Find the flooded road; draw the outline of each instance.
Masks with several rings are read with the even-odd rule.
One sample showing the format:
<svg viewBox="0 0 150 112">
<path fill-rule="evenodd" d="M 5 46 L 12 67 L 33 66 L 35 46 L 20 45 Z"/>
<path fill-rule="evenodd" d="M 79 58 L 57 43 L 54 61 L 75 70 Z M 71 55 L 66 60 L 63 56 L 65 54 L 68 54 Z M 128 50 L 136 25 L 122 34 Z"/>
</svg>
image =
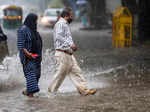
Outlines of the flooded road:
<svg viewBox="0 0 150 112">
<path fill-rule="evenodd" d="M 52 30 L 47 28 L 39 28 L 39 31 L 42 37 L 44 45 L 42 67 L 42 73 L 40 81 L 40 86 L 41 90 L 39 94 L 36 94 L 37 98 L 28 98 L 20 94 L 25 87 L 25 78 L 24 80 L 22 69 L 17 52 L 16 45 L 16 30 L 10 31 L 4 31 L 9 36 L 7 41 L 9 54 L 3 61 L 1 65 L 0 74 L 0 112 L 61 112 L 125 112 L 149 112 L 150 106 L 149 74 L 150 72 L 149 68 L 150 66 L 149 61 L 150 63 L 150 49 L 149 51 L 150 46 L 140 46 L 136 44 L 133 47 L 129 48 L 116 49 L 112 48 L 111 39 L 111 29 L 99 30 L 79 30 L 79 24 L 73 24 L 72 31 L 74 40 L 77 45 L 79 50 L 75 54 L 80 65 L 82 69 L 87 82 L 88 88 L 97 88 L 98 92 L 93 96 L 80 96 L 77 92 L 74 86 L 67 76 L 64 82 L 60 88 L 58 93 L 48 93 L 47 88 L 50 82 L 53 75 L 55 66 L 54 57 L 53 41 L 52 36 Z"/>
</svg>

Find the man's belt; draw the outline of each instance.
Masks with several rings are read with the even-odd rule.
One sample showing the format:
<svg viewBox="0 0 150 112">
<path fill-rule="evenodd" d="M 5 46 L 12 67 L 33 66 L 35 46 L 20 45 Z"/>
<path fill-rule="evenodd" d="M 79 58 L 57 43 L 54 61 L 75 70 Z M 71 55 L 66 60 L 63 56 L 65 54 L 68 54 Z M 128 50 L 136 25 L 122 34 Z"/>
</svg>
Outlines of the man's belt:
<svg viewBox="0 0 150 112">
<path fill-rule="evenodd" d="M 74 54 L 67 51 L 58 49 L 57 49 L 55 50 L 58 51 L 63 52 L 67 54 L 71 55 Z"/>
</svg>

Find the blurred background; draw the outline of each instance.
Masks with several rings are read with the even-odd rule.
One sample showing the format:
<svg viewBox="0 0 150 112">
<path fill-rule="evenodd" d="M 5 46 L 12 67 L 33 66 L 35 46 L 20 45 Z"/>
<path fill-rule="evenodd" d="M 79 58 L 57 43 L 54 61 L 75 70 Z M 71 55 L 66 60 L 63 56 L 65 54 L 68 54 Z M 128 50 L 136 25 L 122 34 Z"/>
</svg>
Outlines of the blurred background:
<svg viewBox="0 0 150 112">
<path fill-rule="evenodd" d="M 8 0 L 10 1 L 5 0 L 1 0 L 0 5 L 1 5 L 1 9 L 0 14 L 2 19 L 2 11 L 4 8 L 5 7 L 9 5 L 13 5 L 20 6 L 23 10 L 23 17 L 24 19 L 29 12 L 34 12 L 40 15 L 42 15 L 47 8 L 63 8 L 67 6 L 69 6 L 73 8 L 73 11 L 75 15 L 75 19 L 82 22 L 83 26 L 85 27 L 89 26 L 90 27 L 98 28 L 102 27 L 106 27 L 106 26 L 111 24 L 111 17 L 115 10 L 121 6 L 125 6 L 129 7 L 129 8 L 134 15 L 137 11 L 138 0 L 131 0 L 133 1 L 127 0 L 41 0 L 29 0 L 31 1 L 23 0 Z"/>
</svg>

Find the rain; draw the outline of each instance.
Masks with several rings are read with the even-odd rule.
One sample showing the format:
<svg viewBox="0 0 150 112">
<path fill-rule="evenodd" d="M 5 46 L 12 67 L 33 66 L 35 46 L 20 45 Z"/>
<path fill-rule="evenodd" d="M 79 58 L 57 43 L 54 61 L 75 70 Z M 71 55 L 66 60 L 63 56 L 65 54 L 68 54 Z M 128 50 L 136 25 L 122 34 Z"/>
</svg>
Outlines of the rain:
<svg viewBox="0 0 150 112">
<path fill-rule="evenodd" d="M 150 68 L 150 35 L 149 31 L 150 27 L 149 14 L 150 2 L 145 0 L 89 0 L 0 0 L 0 25 L 3 32 L 8 38 L 0 37 L 0 112 L 75 112 L 149 112 L 150 108 Z M 74 54 L 86 80 L 87 85 L 89 89 L 95 89 L 97 90 L 96 94 L 92 95 L 83 96 L 79 94 L 75 86 L 72 82 L 69 77 L 66 77 L 57 92 L 52 93 L 48 92 L 48 87 L 52 80 L 56 67 L 55 53 L 53 37 L 53 29 L 58 16 L 57 11 L 61 13 L 64 7 L 71 7 L 73 11 L 73 21 L 69 26 L 71 30 L 73 40 L 78 49 Z M 23 23 L 26 17 L 30 13 L 34 13 L 38 15 L 38 27 L 37 29 L 41 36 L 43 41 L 42 61 L 41 72 L 41 77 L 39 82 L 40 92 L 35 94 L 35 97 L 31 98 L 23 95 L 22 92 L 26 87 L 26 83 L 21 63 L 20 62 L 19 53 L 17 47 L 17 32 Z M 17 14 L 18 18 L 15 22 L 10 19 L 13 14 Z M 9 11 L 7 12 L 9 6 L 18 9 L 18 12 L 13 9 L 9 16 Z M 51 15 L 56 16 L 47 18 L 47 15 Z M 46 20 L 51 18 L 50 23 Z M 127 21 L 122 21 L 126 19 L 127 17 Z"/>
</svg>

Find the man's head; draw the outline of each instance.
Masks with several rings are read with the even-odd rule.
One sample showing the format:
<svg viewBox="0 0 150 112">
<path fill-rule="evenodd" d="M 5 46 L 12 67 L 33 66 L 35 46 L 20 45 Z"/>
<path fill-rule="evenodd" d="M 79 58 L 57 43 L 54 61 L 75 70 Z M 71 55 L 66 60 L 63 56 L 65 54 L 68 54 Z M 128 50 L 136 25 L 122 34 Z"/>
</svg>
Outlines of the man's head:
<svg viewBox="0 0 150 112">
<path fill-rule="evenodd" d="M 71 23 L 73 19 L 73 16 L 72 9 L 68 7 L 66 8 L 62 11 L 61 16 L 63 18 L 70 24 Z"/>
</svg>

